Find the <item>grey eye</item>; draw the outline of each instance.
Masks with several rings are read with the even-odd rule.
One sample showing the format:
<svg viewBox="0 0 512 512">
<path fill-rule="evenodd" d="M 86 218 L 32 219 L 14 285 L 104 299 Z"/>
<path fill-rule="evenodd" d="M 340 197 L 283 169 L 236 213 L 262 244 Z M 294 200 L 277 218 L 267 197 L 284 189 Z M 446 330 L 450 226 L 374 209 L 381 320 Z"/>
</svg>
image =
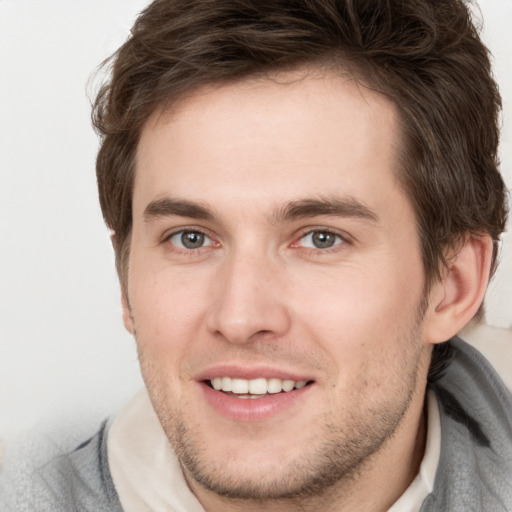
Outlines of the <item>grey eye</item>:
<svg viewBox="0 0 512 512">
<path fill-rule="evenodd" d="M 322 231 L 313 231 L 305 235 L 302 239 L 301 245 L 305 247 L 320 249 L 327 249 L 339 244 L 343 241 L 340 236 L 328 231 Z"/>
<path fill-rule="evenodd" d="M 204 234 L 196 232 L 184 232 L 181 236 L 181 241 L 184 247 L 191 249 L 199 248 L 199 247 L 203 246 L 204 242 Z"/>
<path fill-rule="evenodd" d="M 171 243 L 179 248 L 184 249 L 197 249 L 202 247 L 211 243 L 211 239 L 203 233 L 199 231 L 182 231 L 174 234 L 170 239 Z"/>
</svg>

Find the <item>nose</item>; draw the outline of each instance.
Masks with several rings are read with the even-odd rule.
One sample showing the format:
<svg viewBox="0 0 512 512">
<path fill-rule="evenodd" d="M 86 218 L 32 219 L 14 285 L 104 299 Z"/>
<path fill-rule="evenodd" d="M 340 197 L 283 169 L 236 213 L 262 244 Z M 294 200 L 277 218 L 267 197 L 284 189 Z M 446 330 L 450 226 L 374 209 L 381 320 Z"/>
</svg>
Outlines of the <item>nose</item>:
<svg viewBox="0 0 512 512">
<path fill-rule="evenodd" d="M 279 270 L 276 265 L 263 256 L 237 254 L 227 258 L 220 266 L 216 280 L 213 284 L 211 305 L 207 317 L 207 327 L 209 332 L 222 337 L 230 343 L 241 344 L 260 339 L 273 339 L 284 335 L 290 327 L 290 316 L 284 300 L 284 291 Z"/>
</svg>

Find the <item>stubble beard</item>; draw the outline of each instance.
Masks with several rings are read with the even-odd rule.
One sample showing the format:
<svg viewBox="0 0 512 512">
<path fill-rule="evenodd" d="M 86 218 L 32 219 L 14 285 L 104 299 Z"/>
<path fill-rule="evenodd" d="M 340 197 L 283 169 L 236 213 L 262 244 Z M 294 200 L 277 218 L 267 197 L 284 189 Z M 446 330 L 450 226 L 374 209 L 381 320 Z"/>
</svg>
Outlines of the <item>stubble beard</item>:
<svg viewBox="0 0 512 512">
<path fill-rule="evenodd" d="M 204 459 L 203 451 L 195 440 L 194 432 L 179 418 L 170 428 L 168 436 L 186 476 L 190 477 L 208 491 L 225 498 L 262 503 L 269 501 L 290 501 L 301 503 L 309 498 L 319 498 L 334 494 L 342 494 L 349 491 L 354 480 L 363 477 L 367 468 L 363 463 L 371 461 L 371 457 L 392 437 L 406 412 L 411 401 L 412 391 L 398 411 L 385 411 L 375 412 L 371 428 L 366 424 L 353 425 L 345 430 L 338 425 L 326 422 L 320 432 L 310 440 L 313 451 L 307 446 L 300 458 L 283 467 L 280 460 L 276 460 L 273 468 L 267 474 L 264 479 L 259 471 L 255 476 L 245 478 L 238 475 L 236 470 L 223 470 L 225 460 L 212 465 Z"/>
<path fill-rule="evenodd" d="M 403 371 L 400 378 L 400 389 L 394 389 L 394 400 L 383 403 L 374 403 L 362 413 L 349 416 L 351 421 L 343 423 L 332 411 L 326 418 L 320 430 L 313 425 L 310 443 L 304 443 L 302 454 L 283 468 L 282 461 L 276 460 L 273 468 L 263 476 L 261 471 L 254 475 L 244 477 L 224 460 L 211 460 L 201 442 L 201 435 L 196 426 L 189 423 L 181 410 L 173 406 L 172 398 L 165 391 L 165 387 L 158 384 L 158 373 L 144 353 L 139 342 L 139 356 L 144 377 L 156 412 L 187 479 L 192 479 L 206 490 L 225 498 L 262 503 L 271 500 L 301 501 L 313 496 L 318 497 L 332 493 L 336 489 L 350 489 L 350 482 L 364 475 L 365 471 L 371 464 L 372 458 L 393 436 L 409 408 L 416 390 L 417 378 L 421 362 L 420 323 L 419 319 L 406 337 L 402 335 L 398 346 L 408 347 L 402 355 L 403 367 L 396 370 Z"/>
</svg>

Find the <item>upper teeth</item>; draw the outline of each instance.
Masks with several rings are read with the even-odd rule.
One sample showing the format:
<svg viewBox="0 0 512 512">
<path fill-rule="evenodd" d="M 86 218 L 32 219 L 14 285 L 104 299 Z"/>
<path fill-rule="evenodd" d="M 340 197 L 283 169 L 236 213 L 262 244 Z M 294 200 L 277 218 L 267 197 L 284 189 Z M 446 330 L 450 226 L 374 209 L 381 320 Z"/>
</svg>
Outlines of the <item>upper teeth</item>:
<svg viewBox="0 0 512 512">
<path fill-rule="evenodd" d="M 262 395 L 268 393 L 272 394 L 284 391 L 286 392 L 295 389 L 301 389 L 306 385 L 306 381 L 295 381 L 286 379 L 272 378 L 271 379 L 259 378 L 250 380 L 227 377 L 216 377 L 211 380 L 211 384 L 214 389 L 226 392 L 232 392 L 238 394 L 257 394 Z"/>
</svg>

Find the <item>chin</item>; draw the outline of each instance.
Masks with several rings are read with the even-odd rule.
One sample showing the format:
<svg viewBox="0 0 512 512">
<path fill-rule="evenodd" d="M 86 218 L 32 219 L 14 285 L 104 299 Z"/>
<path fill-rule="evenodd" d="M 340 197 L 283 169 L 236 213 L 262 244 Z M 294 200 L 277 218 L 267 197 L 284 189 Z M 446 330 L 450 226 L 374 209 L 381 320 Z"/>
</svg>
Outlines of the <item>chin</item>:
<svg viewBox="0 0 512 512">
<path fill-rule="evenodd" d="M 220 432 L 207 432 L 198 424 L 187 420 L 177 411 L 157 411 L 172 446 L 176 453 L 190 486 L 197 484 L 211 492 L 232 499 L 263 501 L 285 499 L 303 499 L 309 496 L 318 496 L 364 472 L 364 467 L 394 433 L 398 427 L 410 403 L 409 394 L 400 405 L 393 409 L 368 411 L 373 416 L 371 420 L 340 427 L 340 418 L 327 418 L 328 421 L 311 421 L 309 429 L 296 429 L 297 425 L 290 425 L 288 435 L 261 435 L 251 437 L 247 432 L 239 437 L 226 429 Z"/>
</svg>

